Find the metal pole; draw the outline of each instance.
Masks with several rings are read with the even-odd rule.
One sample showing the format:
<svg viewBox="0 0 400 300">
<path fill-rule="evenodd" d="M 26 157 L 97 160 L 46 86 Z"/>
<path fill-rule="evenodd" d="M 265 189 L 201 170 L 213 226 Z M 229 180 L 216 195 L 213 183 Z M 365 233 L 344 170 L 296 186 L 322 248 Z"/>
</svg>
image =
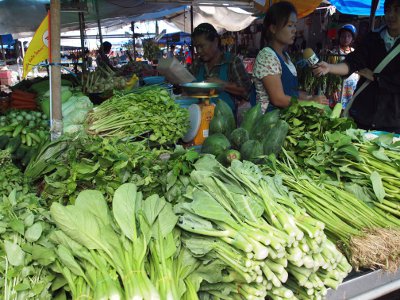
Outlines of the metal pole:
<svg viewBox="0 0 400 300">
<path fill-rule="evenodd" d="M 63 128 L 61 100 L 61 79 L 60 56 L 60 0 L 51 0 L 50 5 L 50 73 L 51 77 L 50 79 L 51 101 L 51 128 L 50 126 L 51 140 L 59 139 L 63 132 Z"/>
<path fill-rule="evenodd" d="M 86 58 L 84 42 L 85 40 L 85 25 L 84 14 L 83 12 L 79 12 L 79 23 L 80 31 L 81 45 L 81 49 L 82 67 L 82 74 L 83 76 L 86 72 Z M 83 77 L 82 75 L 82 79 L 83 81 Z"/>
<path fill-rule="evenodd" d="M 2 57 L 5 62 L 6 59 L 4 51 L 4 47 L 2 37 L 0 34 L 0 41 L 1 47 Z"/>
<path fill-rule="evenodd" d="M 97 18 L 98 28 L 100 43 L 102 46 L 103 42 L 101 27 L 101 23 L 100 20 L 98 4 L 98 0 L 95 0 L 96 16 Z"/>
<path fill-rule="evenodd" d="M 374 30 L 375 24 L 375 18 L 376 12 L 379 2 L 379 0 L 371 0 L 371 9 L 369 22 L 371 31 Z"/>
<path fill-rule="evenodd" d="M 190 14 L 191 34 L 193 34 L 194 28 L 194 21 L 193 4 L 190 8 Z M 193 41 L 191 41 L 190 46 L 190 54 L 193 62 L 194 58 L 194 50 Z"/>
<path fill-rule="evenodd" d="M 131 28 L 133 36 L 132 35 L 133 43 L 133 56 L 135 62 L 136 60 L 136 46 L 135 31 L 135 22 L 131 22 Z"/>
</svg>

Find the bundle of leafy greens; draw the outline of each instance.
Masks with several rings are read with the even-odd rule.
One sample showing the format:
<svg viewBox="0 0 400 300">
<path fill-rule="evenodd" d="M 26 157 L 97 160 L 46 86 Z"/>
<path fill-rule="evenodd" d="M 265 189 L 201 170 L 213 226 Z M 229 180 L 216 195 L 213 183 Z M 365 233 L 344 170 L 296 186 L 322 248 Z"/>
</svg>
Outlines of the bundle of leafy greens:
<svg viewBox="0 0 400 300">
<path fill-rule="evenodd" d="M 101 192 L 94 190 L 87 190 L 80 193 L 74 205 L 64 206 L 58 203 L 53 203 L 50 209 L 51 214 L 59 230 L 55 231 L 51 240 L 56 244 L 57 266 L 56 270 L 62 274 L 66 279 L 73 298 L 77 299 L 84 296 L 100 299 L 197 299 L 190 297 L 196 293 L 194 282 L 186 288 L 186 280 L 192 269 L 184 263 L 194 261 L 187 253 L 180 251 L 179 231 L 174 230 L 177 219 L 170 204 L 156 194 L 144 199 L 134 184 L 128 183 L 120 186 L 114 193 L 111 212 Z"/>
<path fill-rule="evenodd" d="M 179 107 L 170 96 L 165 89 L 154 87 L 144 88 L 139 92 L 116 96 L 104 102 L 90 112 L 87 119 L 88 133 L 105 137 L 115 137 L 137 139 L 141 140 L 148 137 L 151 142 L 158 144 L 172 144 L 185 135 L 188 127 L 188 110 Z"/>
<path fill-rule="evenodd" d="M 313 179 L 318 180 L 322 178 L 326 180 L 335 180 L 340 181 L 344 188 L 352 192 L 361 200 L 375 206 L 396 217 L 400 217 L 398 202 L 400 199 L 400 185 L 398 179 L 400 175 L 400 142 L 393 142 L 394 134 L 384 134 L 370 141 L 364 137 L 366 133 L 365 131 L 349 130 L 346 132 L 327 132 L 323 135 L 323 139 L 313 141 L 313 146 L 309 148 L 303 148 L 301 152 L 301 156 L 293 151 L 287 151 L 286 154 L 294 163 L 307 171 Z"/>
<path fill-rule="evenodd" d="M 211 156 L 205 156 L 195 163 L 196 170 L 191 173 L 191 184 L 187 185 L 186 193 L 175 206 L 175 211 L 179 216 L 178 226 L 186 232 L 182 236 L 184 245 L 203 264 L 195 273 L 201 272 L 201 268 L 213 269 L 213 274 L 205 275 L 200 286 L 201 293 L 232 299 L 263 299 L 267 296 L 273 297 L 308 299 L 313 296 L 320 297 L 326 293 L 326 286 L 336 288 L 351 269 L 345 258 L 325 236 L 323 223 L 309 216 L 298 206 L 292 196 L 278 179 L 263 176 L 259 168 L 251 162 L 233 161 L 231 167 L 225 168 Z"/>
<path fill-rule="evenodd" d="M 163 193 L 164 186 L 168 185 L 167 180 L 175 180 L 179 174 L 186 175 L 192 170 L 191 164 L 197 159 L 198 155 L 194 150 L 185 150 L 179 146 L 175 150 L 150 148 L 146 141 L 134 142 L 124 141 L 114 138 L 103 139 L 99 137 L 82 137 L 74 140 L 53 142 L 44 147 L 36 158 L 27 167 L 25 175 L 34 182 L 44 180 L 42 195 L 44 199 L 54 200 L 73 201 L 80 191 L 87 189 L 97 189 L 109 198 L 113 195 L 115 190 L 123 183 L 132 182 L 141 187 L 142 192 L 148 195 L 155 193 Z"/>
<path fill-rule="evenodd" d="M 56 278 L 56 274 L 48 266 L 54 261 L 54 257 L 48 249 L 48 235 L 52 228 L 51 222 L 49 222 L 49 212 L 43 208 L 43 202 L 33 194 L 28 192 L 24 189 L 13 189 L 9 195 L 3 194 L 0 199 L 0 298 L 5 300 L 18 299 L 53 299 L 51 287 Z"/>
<path fill-rule="evenodd" d="M 28 189 L 26 185 L 24 185 L 25 180 L 22 172 L 17 166 L 13 164 L 11 155 L 9 151 L 5 150 L 0 150 L 0 166 L 1 170 L 0 175 L 0 197 L 4 196 L 8 196 L 14 189 L 18 191 L 25 189 L 26 192 L 28 192 Z"/>
<path fill-rule="evenodd" d="M 309 101 L 300 101 L 292 104 L 286 109 L 282 111 L 281 118 L 289 124 L 289 130 L 286 138 L 285 149 L 293 152 L 300 157 L 307 157 L 304 153 L 304 149 L 313 149 L 315 141 L 323 140 L 324 133 L 328 131 L 344 131 L 350 128 L 356 128 L 355 124 L 351 119 L 331 117 L 331 111 L 328 106 Z"/>
<path fill-rule="evenodd" d="M 359 184 L 355 181 L 350 183 L 336 181 L 329 178 L 314 180 L 289 157 L 283 162 L 275 162 L 273 170 L 265 167 L 264 171 L 269 174 L 279 174 L 285 184 L 295 194 L 298 205 L 304 208 L 310 216 L 325 223 L 327 233 L 330 239 L 341 245 L 348 257 L 356 268 L 365 267 L 397 269 L 399 266 L 397 245 L 400 234 L 400 221 L 397 216 L 382 208 L 386 205 L 375 202 L 372 198 L 374 193 L 372 189 L 368 188 L 368 177 Z M 382 245 L 385 251 L 381 251 L 379 257 L 375 255 L 376 251 L 359 251 L 361 243 L 365 249 L 371 245 Z M 332 148 L 331 155 L 335 160 L 338 154 Z M 342 164 L 342 167 L 348 168 L 349 160 L 347 164 Z M 372 181 L 371 185 L 379 185 Z M 383 235 L 386 242 L 382 243 Z M 391 203 L 389 200 L 384 203 Z"/>
</svg>

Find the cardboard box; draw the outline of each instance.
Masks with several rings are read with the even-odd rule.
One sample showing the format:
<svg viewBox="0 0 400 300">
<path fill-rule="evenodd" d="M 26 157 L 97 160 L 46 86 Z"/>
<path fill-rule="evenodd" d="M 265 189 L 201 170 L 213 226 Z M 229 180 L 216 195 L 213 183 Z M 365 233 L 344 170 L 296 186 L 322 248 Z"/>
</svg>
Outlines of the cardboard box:
<svg viewBox="0 0 400 300">
<path fill-rule="evenodd" d="M 9 70 L 0 70 L 0 79 L 7 78 L 11 78 L 12 76 L 12 72 Z"/>
<path fill-rule="evenodd" d="M 0 84 L 3 85 L 10 85 L 8 86 L 12 85 L 12 81 L 11 77 L 9 78 L 0 78 Z"/>
</svg>

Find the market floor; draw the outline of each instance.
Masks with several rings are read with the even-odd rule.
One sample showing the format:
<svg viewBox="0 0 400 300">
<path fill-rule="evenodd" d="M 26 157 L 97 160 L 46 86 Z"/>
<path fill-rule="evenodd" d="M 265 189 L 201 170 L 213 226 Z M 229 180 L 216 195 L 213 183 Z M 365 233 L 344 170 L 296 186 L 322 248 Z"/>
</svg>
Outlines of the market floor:
<svg viewBox="0 0 400 300">
<path fill-rule="evenodd" d="M 384 296 L 374 299 L 376 300 L 400 300 L 400 290 L 397 290 L 393 292 Z"/>
</svg>

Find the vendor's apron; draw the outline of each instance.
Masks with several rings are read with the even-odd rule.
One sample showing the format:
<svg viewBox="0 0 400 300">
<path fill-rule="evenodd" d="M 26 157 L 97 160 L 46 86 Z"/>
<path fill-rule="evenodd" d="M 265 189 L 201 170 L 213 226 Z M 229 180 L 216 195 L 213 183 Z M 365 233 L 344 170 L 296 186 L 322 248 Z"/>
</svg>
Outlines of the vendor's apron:
<svg viewBox="0 0 400 300">
<path fill-rule="evenodd" d="M 228 68 L 231 55 L 230 53 L 224 53 L 224 58 L 225 62 L 221 65 L 219 75 L 219 79 L 223 80 L 228 82 Z M 233 99 L 227 92 L 223 91 L 219 93 L 219 97 L 218 98 L 222 100 L 228 104 L 230 106 L 234 113 L 236 112 L 236 108 L 235 103 Z M 200 67 L 197 75 L 196 78 L 198 82 L 201 82 L 205 80 L 205 67 L 203 63 Z M 214 100 L 210 101 L 214 103 Z"/>
<path fill-rule="evenodd" d="M 284 60 L 275 50 L 271 48 L 276 54 L 281 64 L 282 69 L 281 80 L 283 88 L 285 95 L 287 95 L 293 97 L 297 97 L 299 96 L 298 85 L 298 80 L 297 76 L 293 75 L 292 73 L 286 64 Z M 276 109 L 276 108 L 270 101 L 266 112 Z"/>
</svg>

